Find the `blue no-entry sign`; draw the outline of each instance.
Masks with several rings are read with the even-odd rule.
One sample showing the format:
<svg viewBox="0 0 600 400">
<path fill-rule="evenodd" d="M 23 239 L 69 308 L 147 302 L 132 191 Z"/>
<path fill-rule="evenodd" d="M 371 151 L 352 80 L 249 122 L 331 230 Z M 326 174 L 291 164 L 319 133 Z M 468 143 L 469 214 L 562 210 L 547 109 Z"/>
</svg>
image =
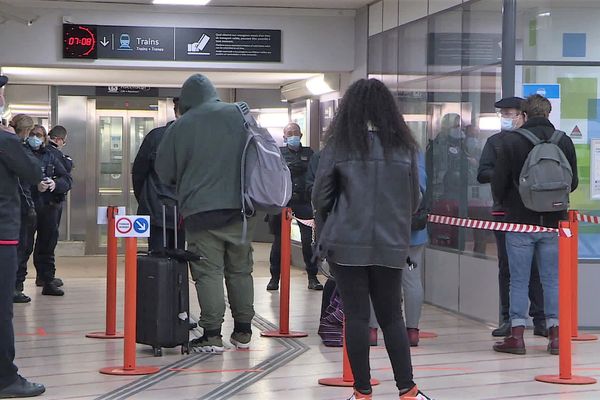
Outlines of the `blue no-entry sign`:
<svg viewBox="0 0 600 400">
<path fill-rule="evenodd" d="M 118 216 L 116 219 L 116 224 L 115 237 L 150 237 L 150 223 L 149 216 L 140 216 L 134 215 L 132 216 Z"/>
</svg>

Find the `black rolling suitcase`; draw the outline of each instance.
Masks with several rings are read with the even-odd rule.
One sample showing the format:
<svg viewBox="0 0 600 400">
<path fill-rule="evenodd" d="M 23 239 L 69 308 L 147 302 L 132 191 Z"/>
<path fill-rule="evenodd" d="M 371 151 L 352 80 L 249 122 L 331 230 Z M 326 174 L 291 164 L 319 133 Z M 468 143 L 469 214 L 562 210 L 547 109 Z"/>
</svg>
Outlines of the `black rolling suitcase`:
<svg viewBox="0 0 600 400">
<path fill-rule="evenodd" d="M 152 345 L 155 356 L 162 356 L 162 347 L 172 348 L 180 345 L 182 354 L 189 353 L 189 302 L 188 261 L 172 256 L 176 251 L 167 250 L 166 227 L 166 216 L 165 207 L 163 204 L 163 218 L 164 252 L 138 255 L 137 286 L 136 341 L 141 344 Z M 175 207 L 175 226 L 177 226 L 177 211 Z M 177 229 L 175 229 L 175 243 L 177 243 Z"/>
</svg>

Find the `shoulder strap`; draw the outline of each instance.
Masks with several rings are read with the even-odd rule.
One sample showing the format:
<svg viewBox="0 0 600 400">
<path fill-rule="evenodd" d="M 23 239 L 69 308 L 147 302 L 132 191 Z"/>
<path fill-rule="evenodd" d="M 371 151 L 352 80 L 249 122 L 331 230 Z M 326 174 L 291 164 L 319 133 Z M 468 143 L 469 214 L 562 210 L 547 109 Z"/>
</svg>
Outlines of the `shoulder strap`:
<svg viewBox="0 0 600 400">
<path fill-rule="evenodd" d="M 249 106 L 244 102 L 236 102 L 235 104 L 238 109 L 242 115 L 244 119 L 246 124 L 251 125 L 255 124 L 254 123 L 254 119 L 251 114 Z"/>
<path fill-rule="evenodd" d="M 553 134 L 549 140 L 552 143 L 556 145 L 558 145 L 563 136 L 567 134 L 566 133 L 562 131 L 558 130 L 555 130 Z"/>
<path fill-rule="evenodd" d="M 530 131 L 526 129 L 522 128 L 520 128 L 513 131 L 516 132 L 520 134 L 526 138 L 528 140 L 535 146 L 543 141 Z"/>
<path fill-rule="evenodd" d="M 241 210 L 243 222 L 242 227 L 242 234 L 241 243 L 245 243 L 247 238 L 247 216 L 245 196 L 245 173 L 246 175 L 245 165 L 248 148 L 253 138 L 253 135 L 248 135 L 242 152 L 241 169 L 241 181 L 240 179 L 241 187 Z M 244 119 L 244 124 L 246 129 L 254 123 L 254 120 L 250 113 L 250 110 L 246 102 L 236 102 L 235 104 Z"/>
</svg>

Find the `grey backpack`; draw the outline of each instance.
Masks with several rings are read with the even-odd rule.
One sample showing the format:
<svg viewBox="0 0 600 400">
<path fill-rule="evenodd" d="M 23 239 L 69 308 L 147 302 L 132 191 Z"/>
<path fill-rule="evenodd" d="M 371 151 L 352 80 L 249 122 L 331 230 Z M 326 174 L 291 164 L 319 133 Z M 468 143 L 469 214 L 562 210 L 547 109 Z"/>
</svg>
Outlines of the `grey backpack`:
<svg viewBox="0 0 600 400">
<path fill-rule="evenodd" d="M 272 214 L 278 214 L 288 203 L 292 194 L 292 184 L 290 172 L 277 144 L 267 129 L 260 127 L 250 113 L 250 109 L 246 103 L 240 102 L 235 104 L 244 118 L 247 137 L 242 156 L 241 169 L 242 210 L 244 215 L 244 222 L 246 222 L 246 217 L 254 215 L 256 211 L 262 211 Z"/>
<path fill-rule="evenodd" d="M 530 131 L 525 129 L 514 130 L 529 140 L 534 146 L 528 155 L 521 170 L 518 187 L 520 196 L 526 208 L 538 212 L 549 212 L 560 211 L 568 209 L 573 173 L 570 165 L 562 150 L 557 145 L 565 133 L 561 131 L 556 130 L 548 141 L 543 141 Z"/>
</svg>

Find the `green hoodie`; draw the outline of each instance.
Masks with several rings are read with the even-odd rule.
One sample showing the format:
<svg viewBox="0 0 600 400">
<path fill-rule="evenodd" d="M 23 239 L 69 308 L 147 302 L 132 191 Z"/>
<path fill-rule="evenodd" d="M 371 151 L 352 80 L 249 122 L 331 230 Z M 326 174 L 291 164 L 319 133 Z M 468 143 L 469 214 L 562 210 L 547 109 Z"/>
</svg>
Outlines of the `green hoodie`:
<svg viewBox="0 0 600 400">
<path fill-rule="evenodd" d="M 181 213 L 184 218 L 202 212 L 227 209 L 241 209 L 241 181 L 240 174 L 242 154 L 246 139 L 243 117 L 235 105 L 220 101 L 213 85 L 206 77 L 200 74 L 195 74 L 186 80 L 182 88 L 179 106 L 182 116 L 169 126 L 158 149 L 155 164 L 156 172 L 163 183 L 176 185 L 176 191 Z"/>
</svg>

